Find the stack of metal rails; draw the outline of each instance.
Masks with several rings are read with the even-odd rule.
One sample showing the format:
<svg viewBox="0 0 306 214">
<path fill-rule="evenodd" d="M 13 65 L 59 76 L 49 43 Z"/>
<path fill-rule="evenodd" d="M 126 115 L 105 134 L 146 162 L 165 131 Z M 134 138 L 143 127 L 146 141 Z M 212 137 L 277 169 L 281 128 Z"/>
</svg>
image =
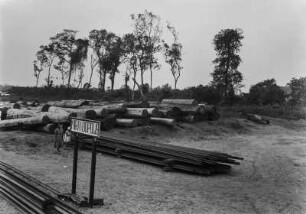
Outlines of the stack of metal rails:
<svg viewBox="0 0 306 214">
<path fill-rule="evenodd" d="M 80 214 L 82 213 L 64 203 L 61 200 L 57 199 L 59 192 L 44 184 L 40 182 L 34 178 L 11 166 L 5 163 L 0 161 L 0 196 L 7 200 L 22 213 L 31 214 Z"/>
<path fill-rule="evenodd" d="M 107 133 L 103 133 L 97 140 L 97 151 L 139 161 L 161 166 L 166 171 L 176 170 L 205 175 L 209 175 L 213 173 L 223 173 L 231 171 L 231 165 L 237 165 L 241 164 L 236 160 L 243 160 L 243 158 L 223 153 L 196 149 L 154 142 L 135 139 L 123 138 Z M 82 148 L 87 149 L 92 149 L 92 138 L 81 135 L 79 138 L 82 143 Z"/>
</svg>

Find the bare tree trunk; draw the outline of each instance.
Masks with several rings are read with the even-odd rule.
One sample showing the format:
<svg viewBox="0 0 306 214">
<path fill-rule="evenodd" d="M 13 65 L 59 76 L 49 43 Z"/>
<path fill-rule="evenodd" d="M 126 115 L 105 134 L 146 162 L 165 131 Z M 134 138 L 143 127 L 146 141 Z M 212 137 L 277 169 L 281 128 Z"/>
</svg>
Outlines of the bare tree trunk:
<svg viewBox="0 0 306 214">
<path fill-rule="evenodd" d="M 91 70 L 90 74 L 89 83 L 91 85 L 92 78 L 94 69 L 96 66 L 98 61 L 94 62 L 94 57 L 95 56 L 91 55 L 91 63 L 90 67 L 91 65 Z"/>
<path fill-rule="evenodd" d="M 146 100 L 146 98 L 142 90 L 141 84 L 140 86 L 134 77 L 133 79 L 135 85 L 136 84 L 137 85 L 141 95 L 142 99 L 142 100 Z"/>
<path fill-rule="evenodd" d="M 111 91 L 113 91 L 114 87 L 114 81 L 116 72 L 114 71 L 112 71 L 111 75 L 110 73 L 111 87 Z"/>
<path fill-rule="evenodd" d="M 79 79 L 77 87 L 78 88 L 82 85 L 83 77 L 84 77 L 83 70 L 80 70 Z"/>
<path fill-rule="evenodd" d="M 136 82 L 136 78 L 137 70 L 134 66 L 133 68 L 134 70 L 134 74 L 132 79 L 133 81 L 133 85 L 132 96 L 132 100 L 134 100 L 135 96 L 135 92 Z"/>
<path fill-rule="evenodd" d="M 126 70 L 125 79 L 125 86 L 126 90 L 128 87 L 128 83 L 129 79 L 127 71 Z"/>
<path fill-rule="evenodd" d="M 49 89 L 50 85 L 50 76 L 51 64 L 48 69 L 47 83 L 47 86 Z"/>
<path fill-rule="evenodd" d="M 34 87 L 38 87 L 39 76 L 37 76 L 36 79 L 36 86 Z"/>
<path fill-rule="evenodd" d="M 102 86 L 102 90 L 104 93 L 105 89 L 106 77 L 106 71 L 103 71 L 103 75 Z"/>
<path fill-rule="evenodd" d="M 65 76 L 64 71 L 61 71 L 61 74 L 62 78 L 61 76 L 62 82 L 62 84 L 65 85 L 65 78 L 64 74 Z"/>
<path fill-rule="evenodd" d="M 153 87 L 153 82 L 152 84 L 153 75 L 152 66 L 150 63 L 150 76 L 151 74 L 150 78 L 151 82 L 150 83 L 150 91 L 152 91 Z"/>
<path fill-rule="evenodd" d="M 114 76 L 111 80 L 111 91 L 113 91 L 114 87 Z"/>
<path fill-rule="evenodd" d="M 51 84 L 50 75 L 51 77 L 51 69 L 53 62 L 54 59 L 50 59 L 49 67 L 48 70 L 47 85 L 49 87 L 53 86 Z"/>
<path fill-rule="evenodd" d="M 70 62 L 70 67 L 69 72 L 68 76 L 69 74 L 68 78 L 68 82 L 67 85 L 69 89 L 71 86 L 70 84 L 72 72 L 73 68 Z"/>
<path fill-rule="evenodd" d="M 135 81 L 133 81 L 133 87 L 131 100 L 133 101 L 135 98 L 135 89 L 136 85 Z M 134 80 L 134 78 L 132 79 Z"/>
<path fill-rule="evenodd" d="M 103 83 L 102 77 L 102 73 L 100 69 L 99 74 L 99 89 L 103 88 L 102 87 L 102 81 Z"/>
</svg>

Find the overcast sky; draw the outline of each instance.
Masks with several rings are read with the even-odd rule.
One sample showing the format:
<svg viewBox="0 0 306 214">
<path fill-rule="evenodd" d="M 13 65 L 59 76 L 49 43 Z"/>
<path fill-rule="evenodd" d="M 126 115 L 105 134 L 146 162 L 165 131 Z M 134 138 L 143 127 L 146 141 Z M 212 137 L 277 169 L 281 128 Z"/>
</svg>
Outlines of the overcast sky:
<svg viewBox="0 0 306 214">
<path fill-rule="evenodd" d="M 221 29 L 232 28 L 239 28 L 243 30 L 244 39 L 240 54 L 243 61 L 239 68 L 244 77 L 245 91 L 252 85 L 269 78 L 275 78 L 279 85 L 284 85 L 289 82 L 292 77 L 306 76 L 306 0 L 110 0 L 0 0 L 0 84 L 35 86 L 32 63 L 39 46 L 49 43 L 49 38 L 64 29 L 73 29 L 79 31 L 78 36 L 83 37 L 87 36 L 90 30 L 104 28 L 121 36 L 132 31 L 132 23 L 129 14 L 142 13 L 146 9 L 160 16 L 163 24 L 167 21 L 171 22 L 179 33 L 179 39 L 183 46 L 183 73 L 178 82 L 179 88 L 209 83 L 212 79 L 210 74 L 213 70 L 212 60 L 216 57 L 212 42 L 214 37 Z M 168 65 L 163 63 L 161 69 L 154 74 L 153 81 L 154 87 L 168 83 L 173 86 L 173 79 Z M 123 83 L 124 66 L 121 73 L 116 78 L 116 87 L 120 87 Z M 170 43 L 166 28 L 163 35 Z M 93 84 L 97 84 L 97 73 Z M 44 75 L 39 82 L 44 83 Z M 90 72 L 87 67 L 84 72 Z M 54 74 L 59 72 L 52 70 Z M 149 82 L 148 76 L 145 81 Z"/>
</svg>

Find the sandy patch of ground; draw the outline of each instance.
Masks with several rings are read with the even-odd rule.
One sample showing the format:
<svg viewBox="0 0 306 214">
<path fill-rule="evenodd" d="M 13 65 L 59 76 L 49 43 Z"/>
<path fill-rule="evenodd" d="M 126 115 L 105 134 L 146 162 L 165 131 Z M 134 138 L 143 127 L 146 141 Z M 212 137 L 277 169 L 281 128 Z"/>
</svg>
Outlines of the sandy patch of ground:
<svg viewBox="0 0 306 214">
<path fill-rule="evenodd" d="M 246 159 L 238 166 L 233 166 L 232 173 L 225 175 L 218 175 L 206 177 L 178 172 L 163 172 L 160 168 L 103 154 L 97 156 L 97 164 L 95 198 L 104 198 L 106 205 L 92 209 L 80 209 L 85 213 L 222 213 L 226 214 L 249 213 L 306 213 L 306 121 L 291 121 L 279 119 L 271 119 L 271 125 L 260 125 L 239 118 L 233 117 L 211 122 L 203 122 L 195 124 L 184 124 L 180 127 L 173 129 L 158 126 L 146 127 L 138 127 L 134 129 L 116 129 L 111 131 L 117 134 L 184 146 L 218 151 L 240 156 Z M 63 192 L 69 192 L 71 187 L 72 161 L 72 149 L 64 150 L 59 154 L 54 151 L 52 135 L 42 133 L 22 131 L 0 131 L 0 159 L 26 172 L 47 184 Z M 79 194 L 87 196 L 89 187 L 90 159 L 92 155 L 86 151 L 80 151 L 79 159 L 77 190 Z M 11 210 L 5 213 L 15 213 L 8 204 L 0 200 L 0 211 Z"/>
</svg>

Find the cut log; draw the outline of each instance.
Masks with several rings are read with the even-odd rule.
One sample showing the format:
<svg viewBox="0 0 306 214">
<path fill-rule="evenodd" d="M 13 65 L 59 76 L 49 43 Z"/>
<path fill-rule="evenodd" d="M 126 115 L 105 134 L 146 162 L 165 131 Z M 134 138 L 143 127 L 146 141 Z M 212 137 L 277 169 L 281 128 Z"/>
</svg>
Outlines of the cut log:
<svg viewBox="0 0 306 214">
<path fill-rule="evenodd" d="M 198 121 L 197 116 L 198 115 L 185 115 L 187 116 L 183 116 L 182 119 L 183 122 L 192 123 L 194 123 Z"/>
<path fill-rule="evenodd" d="M 37 115 L 43 115 L 47 116 L 50 120 L 50 122 L 55 123 L 68 123 L 70 122 L 70 118 L 75 117 L 76 117 L 78 116 L 74 113 L 70 113 L 64 114 L 48 112 L 40 112 L 42 113 L 37 113 Z"/>
<path fill-rule="evenodd" d="M 152 107 L 158 107 L 161 103 L 158 101 L 148 101 L 151 108 Z"/>
<path fill-rule="evenodd" d="M 149 116 L 154 117 L 162 117 L 164 115 L 160 110 L 159 112 L 158 108 L 146 108 L 146 109 L 148 112 Z"/>
<path fill-rule="evenodd" d="M 95 110 L 87 109 L 83 109 L 67 108 L 63 108 L 63 110 L 69 113 L 75 113 L 78 118 L 91 119 L 95 119 L 97 118 L 97 114 Z"/>
<path fill-rule="evenodd" d="M 22 100 L 19 101 L 15 103 L 19 104 L 21 106 L 28 106 L 28 103 L 26 101 Z"/>
<path fill-rule="evenodd" d="M 53 134 L 54 134 L 55 129 L 57 128 L 57 124 L 53 123 L 51 123 L 44 125 L 40 125 L 36 127 L 36 130 L 39 131 L 48 133 Z"/>
<path fill-rule="evenodd" d="M 176 104 L 163 103 L 159 104 L 156 104 L 155 107 L 162 109 L 170 109 L 174 107 L 176 107 L 180 109 L 182 111 L 187 112 L 191 114 L 203 113 L 205 112 L 205 108 L 204 106 L 196 105 L 190 105 Z"/>
<path fill-rule="evenodd" d="M 31 117 L 35 116 L 36 112 L 31 110 L 23 109 L 15 109 L 11 108 L 7 110 L 6 115 L 6 119 L 10 119 L 25 118 Z"/>
<path fill-rule="evenodd" d="M 115 114 L 113 113 L 117 114 L 124 113 L 126 112 L 126 108 L 127 108 L 125 104 L 124 103 L 121 103 L 117 104 L 111 104 L 102 106 L 100 107 L 107 110 L 109 114 Z"/>
<path fill-rule="evenodd" d="M 165 125 L 173 127 L 177 124 L 176 123 L 174 119 L 164 118 L 162 118 L 150 117 L 150 122 L 153 124 L 158 124 Z"/>
<path fill-rule="evenodd" d="M 196 105 L 198 104 L 196 100 L 195 102 L 195 99 L 163 99 L 161 103 L 164 104 L 176 104 L 191 105 Z"/>
<path fill-rule="evenodd" d="M 203 111 L 200 116 L 200 120 L 209 120 L 207 121 L 217 120 L 220 116 L 218 112 L 217 113 L 217 108 L 215 106 L 204 104 L 199 104 L 199 106 L 202 106 L 204 108 Z"/>
<path fill-rule="evenodd" d="M 96 113 L 98 117 L 99 118 L 103 118 L 107 117 L 108 113 L 109 113 L 107 109 L 103 107 L 101 106 L 103 105 L 92 105 L 88 106 L 90 105 L 84 105 L 86 106 L 82 106 L 76 109 L 89 110 L 94 110 Z"/>
<path fill-rule="evenodd" d="M 35 117 L 23 118 L 7 120 L 0 121 L 0 128 L 7 127 L 14 127 L 22 125 L 29 125 L 46 124 L 50 122 L 50 121 L 49 117 L 45 115 L 36 115 Z"/>
<path fill-rule="evenodd" d="M 138 126 L 137 125 L 137 121 L 134 119 L 127 119 L 117 118 L 116 121 L 116 125 L 119 127 L 130 127 L 130 128 Z"/>
<path fill-rule="evenodd" d="M 149 108 L 150 106 L 149 102 L 147 101 L 138 101 L 133 102 L 130 102 L 126 104 L 127 108 Z"/>
<path fill-rule="evenodd" d="M 150 120 L 149 117 L 144 117 L 146 118 L 137 118 L 135 119 L 137 124 L 137 126 L 146 126 L 150 124 Z"/>
<path fill-rule="evenodd" d="M 50 107 L 50 105 L 48 104 L 44 104 L 41 109 L 42 112 L 48 112 L 48 111 Z"/>
<path fill-rule="evenodd" d="M 107 130 L 105 131 L 112 129 L 116 124 L 116 114 L 112 114 L 110 115 L 109 115 L 106 117 L 100 120 L 101 122 L 101 130 Z"/>
<path fill-rule="evenodd" d="M 47 115 L 53 123 L 68 123 L 71 117 L 75 117 L 77 116 L 76 113 L 70 113 L 66 111 L 62 108 L 51 106 L 50 106 L 48 110 L 48 112 L 43 112 L 38 114 Z"/>
<path fill-rule="evenodd" d="M 91 109 L 95 111 L 98 117 L 104 118 L 108 116 L 109 112 L 109 110 L 105 108 L 93 108 L 95 109 Z"/>
<path fill-rule="evenodd" d="M 16 103 L 14 103 L 12 107 L 12 108 L 16 109 L 20 109 L 20 104 Z"/>
<path fill-rule="evenodd" d="M 124 116 L 126 118 L 144 118 L 149 116 L 147 109 L 141 108 L 127 108 L 125 113 Z"/>
<path fill-rule="evenodd" d="M 82 99 L 78 100 L 70 100 L 54 101 L 49 101 L 47 104 L 51 106 L 67 108 L 75 108 L 79 107 L 83 105 L 88 105 L 89 103 L 89 101 L 87 100 Z"/>
<path fill-rule="evenodd" d="M 0 108 L 0 120 L 5 120 L 6 118 L 8 108 L 6 107 L 2 107 L 4 108 Z"/>
<path fill-rule="evenodd" d="M 262 124 L 270 124 L 270 121 L 267 119 L 262 117 L 262 116 L 255 114 L 246 113 L 242 113 L 242 117 L 243 117 L 254 122 Z"/>
<path fill-rule="evenodd" d="M 39 104 L 40 104 L 38 100 L 35 99 L 30 105 L 30 106 L 35 107 L 39 106 Z"/>
<path fill-rule="evenodd" d="M 1 106 L 0 107 L 2 108 L 6 107 L 7 108 L 11 108 L 20 109 L 20 105 L 17 103 L 5 102 L 1 102 Z"/>
<path fill-rule="evenodd" d="M 184 113 L 180 108 L 176 107 L 172 107 L 171 110 L 166 111 L 166 117 L 169 118 L 176 119 L 177 121 L 181 120 L 182 115 L 184 115 Z"/>
</svg>

